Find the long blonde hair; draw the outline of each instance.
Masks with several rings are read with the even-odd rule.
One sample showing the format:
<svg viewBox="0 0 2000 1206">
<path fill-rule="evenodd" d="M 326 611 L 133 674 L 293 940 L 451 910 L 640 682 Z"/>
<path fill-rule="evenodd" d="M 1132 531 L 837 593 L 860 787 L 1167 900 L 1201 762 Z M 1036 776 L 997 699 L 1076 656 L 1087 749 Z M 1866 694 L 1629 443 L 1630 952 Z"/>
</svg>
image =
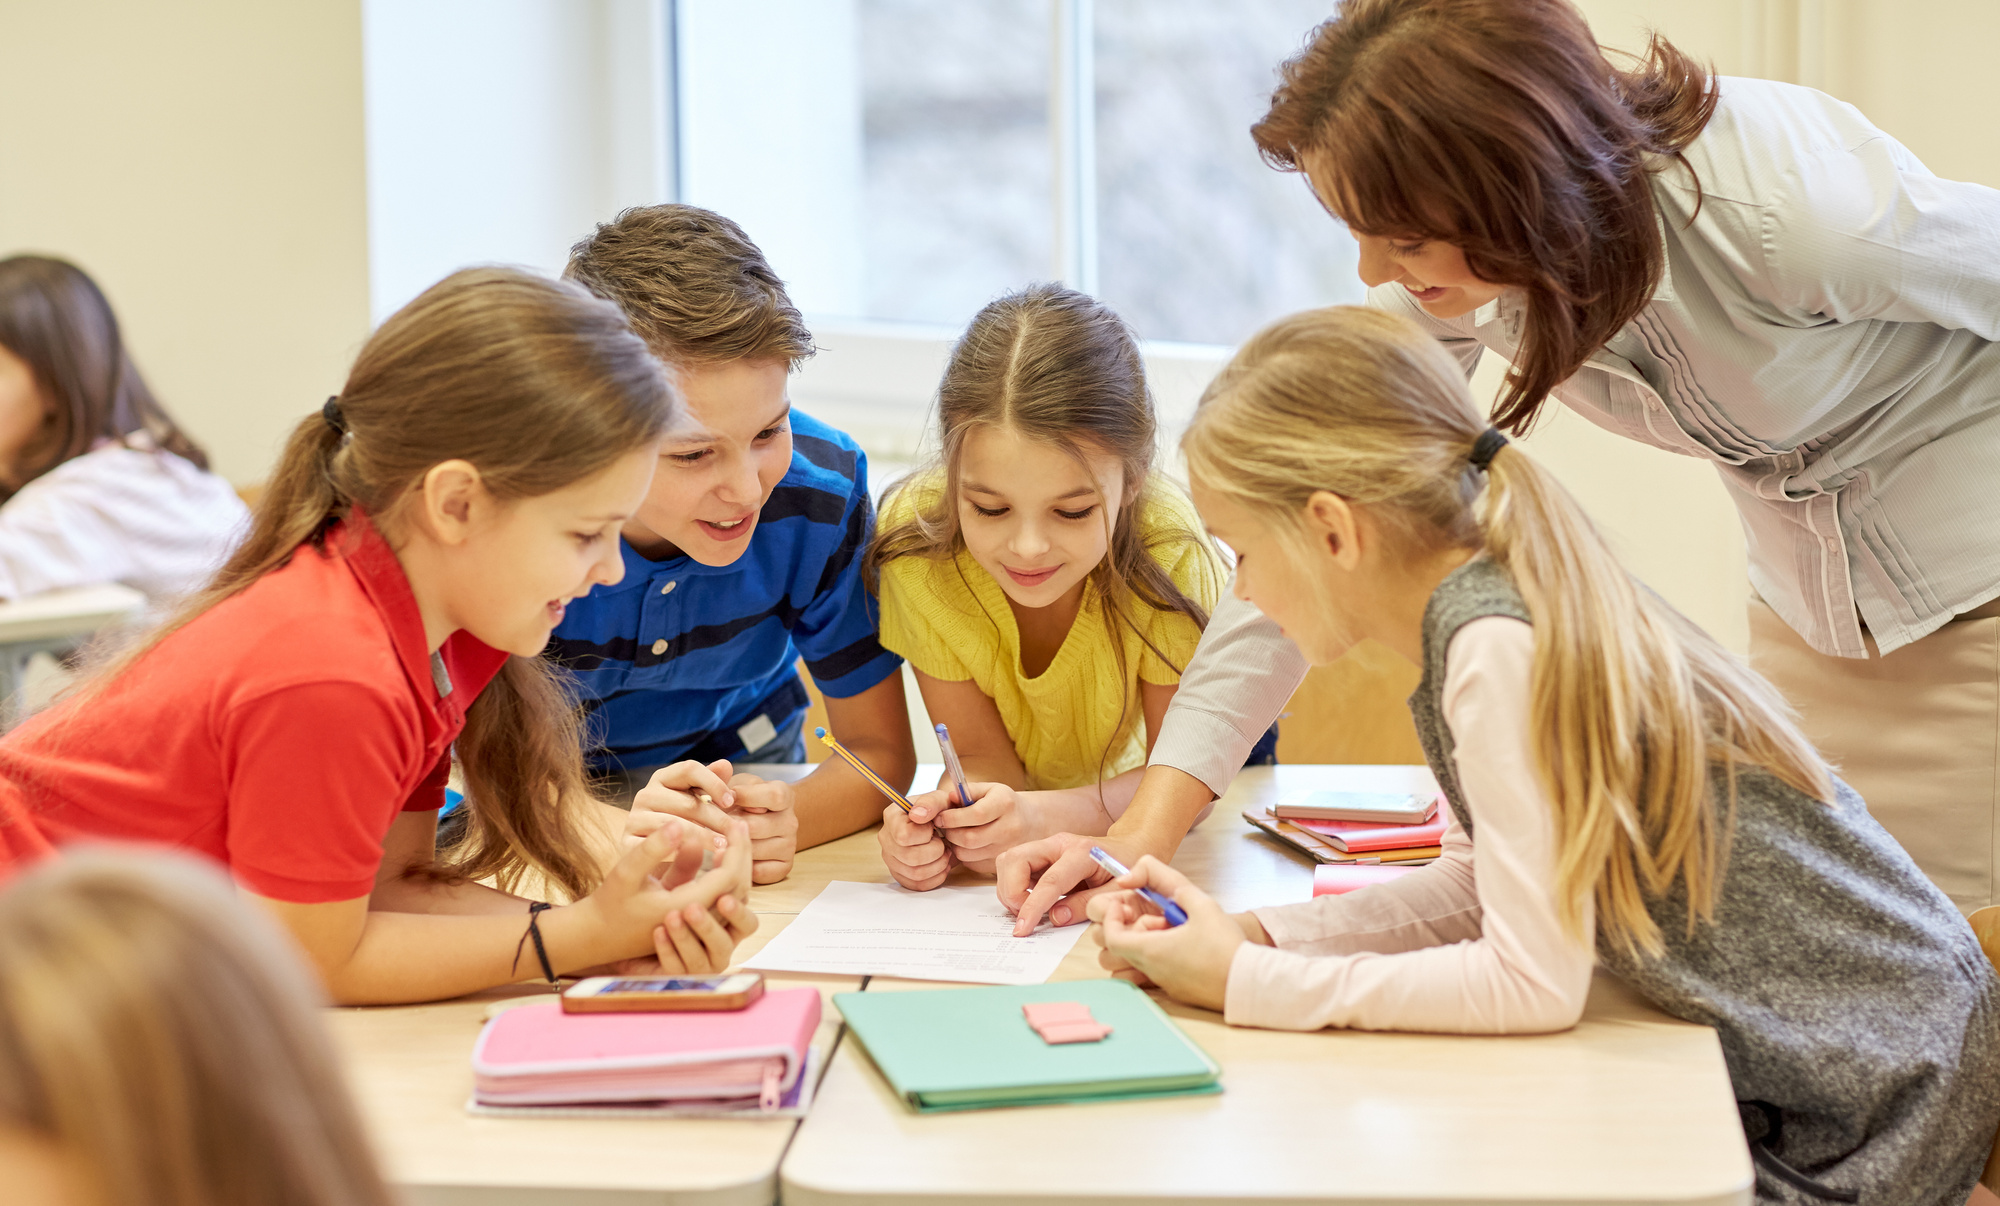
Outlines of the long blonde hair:
<svg viewBox="0 0 2000 1206">
<path fill-rule="evenodd" d="M 317 1011 L 324 1001 L 276 923 L 257 914 L 219 873 L 180 856 L 85 850 L 20 875 L 0 897 L 0 1122 L 52 1141 L 89 1183 L 89 1201 L 122 1206 L 386 1206 L 395 1201 L 380 1175 Z"/>
<path fill-rule="evenodd" d="M 289 561 L 303 546 L 323 552 L 332 526 L 359 506 L 392 542 L 407 498 L 433 465 L 459 457 L 478 467 L 485 488 L 503 501 L 543 495 L 581 481 L 662 435 L 677 413 L 677 398 L 663 368 L 613 305 L 572 284 L 509 269 L 485 268 L 457 271 L 420 295 L 382 324 L 361 349 L 337 402 L 345 435 L 317 410 L 297 424 L 254 514 L 250 534 L 211 581 L 133 649 L 109 664 L 67 707 L 79 708 L 167 636 Z M 598 880 L 597 865 L 571 807 L 588 796 L 579 710 L 569 678 L 539 657 L 513 656 L 472 704 L 455 747 L 470 807 L 468 829 L 435 870 L 448 878 L 496 879 L 510 888 L 530 866 L 575 897 L 589 893 Z"/>
<path fill-rule="evenodd" d="M 1452 548 L 1481 549 L 1510 575 L 1534 620 L 1531 720 L 1536 767 L 1554 804 L 1558 836 L 1558 898 L 1565 924 L 1581 935 L 1584 899 L 1594 892 L 1600 930 L 1627 949 L 1657 953 L 1662 935 L 1647 906 L 1679 884 L 1686 890 L 1688 928 L 1710 917 L 1724 871 L 1739 768 L 1760 769 L 1820 801 L 1832 798 L 1831 773 L 1770 685 L 1628 573 L 1565 489 L 1516 445 L 1502 448 L 1482 480 L 1467 458 L 1487 424 L 1474 407 L 1461 370 L 1434 340 L 1404 318 L 1364 307 L 1335 307 L 1288 316 L 1251 339 L 1211 384 L 1183 441 L 1191 476 L 1203 489 L 1264 520 L 1304 551 L 1303 513 L 1313 492 L 1326 490 L 1367 508 L 1411 557 Z M 1711 771 L 1725 775 L 1724 799 L 1711 790 Z"/>
<path fill-rule="evenodd" d="M 884 500 L 885 513 L 896 494 L 942 479 L 942 490 L 913 490 L 909 515 L 884 524 L 864 556 L 864 579 L 878 593 L 882 566 L 903 556 L 953 560 L 964 545 L 958 517 L 958 486 L 964 441 L 977 428 L 1006 428 L 1082 459 L 1084 444 L 1093 445 L 1119 460 L 1125 488 L 1119 511 L 1106 517 L 1111 526 L 1107 555 L 1089 572 L 1124 675 L 1120 626 L 1133 632 L 1161 661 L 1174 665 L 1131 616 L 1134 605 L 1185 617 L 1199 630 L 1207 625 L 1207 609 L 1181 589 L 1161 560 L 1163 551 L 1176 558 L 1189 544 L 1208 551 L 1204 535 L 1174 524 L 1141 524 L 1162 484 L 1152 474 L 1158 430 L 1137 341 L 1117 313 L 1087 294 L 1044 282 L 1003 296 L 979 311 L 953 349 L 938 391 L 939 455 L 932 471 L 905 479 Z M 1126 731 L 1122 714 L 1115 735 Z"/>
</svg>

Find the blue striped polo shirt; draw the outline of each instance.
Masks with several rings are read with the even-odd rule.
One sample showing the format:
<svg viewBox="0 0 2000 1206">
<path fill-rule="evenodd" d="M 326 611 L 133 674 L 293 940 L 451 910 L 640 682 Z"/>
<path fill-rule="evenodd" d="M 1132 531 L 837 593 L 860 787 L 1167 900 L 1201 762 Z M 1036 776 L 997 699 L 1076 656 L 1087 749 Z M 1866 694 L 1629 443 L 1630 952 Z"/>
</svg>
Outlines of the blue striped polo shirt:
<svg viewBox="0 0 2000 1206">
<path fill-rule="evenodd" d="M 879 645 L 877 605 L 861 580 L 861 555 L 874 528 L 864 454 L 850 437 L 794 409 L 792 466 L 766 501 L 745 554 L 729 566 L 707 566 L 685 556 L 654 562 L 623 545 L 625 578 L 571 603 L 546 652 L 576 675 L 588 710 L 592 765 L 598 770 L 647 768 L 679 760 L 700 744 L 731 758 L 745 751 L 735 731 L 763 716 L 779 731 L 804 711 L 807 702 L 794 668 L 801 656 L 823 694 L 839 699 L 859 694 L 897 672 L 902 660 Z"/>
</svg>

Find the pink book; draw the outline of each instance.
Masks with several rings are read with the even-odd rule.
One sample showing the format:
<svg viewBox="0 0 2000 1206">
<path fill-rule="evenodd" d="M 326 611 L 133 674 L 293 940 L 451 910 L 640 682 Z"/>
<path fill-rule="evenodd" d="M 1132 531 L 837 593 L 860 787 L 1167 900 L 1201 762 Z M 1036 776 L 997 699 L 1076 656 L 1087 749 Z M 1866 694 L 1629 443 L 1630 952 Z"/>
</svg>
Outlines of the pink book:
<svg viewBox="0 0 2000 1206">
<path fill-rule="evenodd" d="M 536 1105 L 700 1099 L 760 1099 L 769 1110 L 797 1083 L 820 1019 L 821 997 L 815 988 L 768 991 L 744 1010 L 565 1014 L 557 1001 L 506 1010 L 485 1025 L 472 1051 L 476 1103 L 483 1105 Z"/>
<path fill-rule="evenodd" d="M 1430 820 L 1419 824 L 1384 826 L 1368 822 L 1339 820 L 1320 820 L 1304 818 L 1286 818 L 1287 823 L 1320 836 L 1339 849 L 1351 853 L 1439 845 L 1450 815 L 1441 807 Z"/>
<path fill-rule="evenodd" d="M 1323 864 L 1315 867 L 1313 895 L 1339 895 L 1392 880 L 1415 872 L 1418 868 L 1376 864 Z"/>
</svg>

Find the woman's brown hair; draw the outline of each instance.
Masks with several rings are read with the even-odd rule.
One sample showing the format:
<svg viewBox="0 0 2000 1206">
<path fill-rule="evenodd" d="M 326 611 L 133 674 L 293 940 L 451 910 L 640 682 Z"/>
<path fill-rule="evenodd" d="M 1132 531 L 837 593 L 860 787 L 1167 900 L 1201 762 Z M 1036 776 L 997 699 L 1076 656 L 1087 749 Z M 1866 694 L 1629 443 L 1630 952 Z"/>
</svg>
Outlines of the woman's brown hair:
<svg viewBox="0 0 2000 1206">
<path fill-rule="evenodd" d="M 151 447 L 177 455 L 206 470 L 206 454 L 175 424 L 142 378 L 125 347 L 117 318 L 104 294 L 86 273 L 67 261 L 35 254 L 0 259 L 0 344 L 24 361 L 51 408 L 41 431 L 14 469 L 18 477 L 11 490 L 88 451 L 101 439 L 125 441 L 143 433 Z"/>
<path fill-rule="evenodd" d="M 1292 315 L 1252 337 L 1210 385 L 1181 444 L 1198 487 L 1267 522 L 1304 556 L 1308 541 L 1302 519 L 1313 493 L 1326 490 L 1369 510 L 1405 555 L 1477 548 L 1508 572 L 1533 618 L 1534 648 L 1529 705 L 1535 764 L 1556 813 L 1558 909 L 1573 931 L 1581 931 L 1585 901 L 1595 898 L 1597 927 L 1615 944 L 1651 953 L 1661 949 L 1661 932 L 1647 905 L 1683 887 L 1688 929 L 1710 914 L 1724 872 L 1738 770 L 1760 769 L 1817 800 L 1832 799 L 1830 772 L 1776 691 L 1719 643 L 1630 576 L 1582 510 L 1555 479 L 1515 445 L 1503 447 L 1483 475 L 1469 463 L 1473 445 L 1485 429 L 1459 367 L 1438 343 L 1402 316 L 1367 307 L 1336 307 Z"/>
<path fill-rule="evenodd" d="M 360 508 L 394 545 L 404 503 L 432 465 L 456 458 L 478 467 L 484 488 L 503 501 L 543 495 L 583 480 L 665 433 L 678 407 L 664 368 L 613 305 L 575 285 L 498 267 L 454 272 L 384 322 L 361 349 L 338 399 L 344 434 L 316 410 L 296 426 L 253 516 L 251 532 L 213 580 L 137 647 L 114 662 L 83 690 L 99 689 L 165 637 L 304 551 L 325 552 L 337 522 Z M 541 658 L 514 656 L 471 705 L 455 749 L 470 806 L 466 834 L 445 853 L 438 874 L 512 884 L 531 866 L 575 897 L 593 889 L 599 872 L 570 806 L 588 798 L 578 708 L 567 678 Z"/>
<path fill-rule="evenodd" d="M 1274 167 L 1304 172 L 1327 207 L 1356 231 L 1373 236 L 1448 242 L 1463 250 L 1468 268 L 1482 280 L 1523 290 L 1527 309 L 1519 352 L 1491 419 L 1516 433 L 1528 428 L 1549 394 L 1647 305 L 1665 270 L 1650 177 L 1675 163 L 1708 122 L 1719 97 L 1709 71 L 1656 34 L 1629 69 L 1613 65 L 1569 0 L 1347 0 L 1337 16 L 1318 27 L 1301 53 L 1285 63 L 1268 112 L 1251 130 L 1262 154 Z"/>
<path fill-rule="evenodd" d="M 180 856 L 100 851 L 74 853 L 20 875 L 0 896 L 0 1122 L 54 1144 L 90 1202 L 134 1206 L 388 1206 L 395 1200 L 385 1185 L 319 1017 L 324 1000 L 285 935 L 237 894 L 224 875 Z"/>
<path fill-rule="evenodd" d="M 883 501 L 886 514 L 896 493 L 915 488 L 908 518 L 885 523 L 865 554 L 863 572 L 870 589 L 879 592 L 882 565 L 906 556 L 953 560 L 964 546 L 958 520 L 959 466 L 966 436 L 981 427 L 1006 428 L 1080 457 L 1086 443 L 1118 459 L 1125 487 L 1119 511 L 1105 516 L 1112 528 L 1106 557 L 1090 572 L 1115 649 L 1121 624 L 1135 632 L 1153 653 L 1171 665 L 1128 614 L 1133 603 L 1186 617 L 1198 630 L 1207 624 L 1207 609 L 1183 592 L 1159 558 L 1163 551 L 1176 558 L 1189 544 L 1208 549 L 1202 534 L 1169 524 L 1141 525 L 1137 517 L 1158 512 L 1150 504 L 1165 485 L 1152 474 L 1158 429 L 1136 338 L 1115 312 L 1087 294 L 1044 282 L 1007 295 L 982 308 L 953 348 L 938 391 L 939 469 L 900 482 Z"/>
</svg>

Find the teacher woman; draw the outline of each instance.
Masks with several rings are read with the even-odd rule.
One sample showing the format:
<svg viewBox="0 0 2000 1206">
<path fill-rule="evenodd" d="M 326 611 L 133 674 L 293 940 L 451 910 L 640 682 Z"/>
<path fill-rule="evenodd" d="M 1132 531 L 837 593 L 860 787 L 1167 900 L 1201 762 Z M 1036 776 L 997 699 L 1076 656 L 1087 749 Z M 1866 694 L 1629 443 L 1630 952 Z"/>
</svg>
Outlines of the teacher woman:
<svg viewBox="0 0 2000 1206">
<path fill-rule="evenodd" d="M 1492 417 L 1497 426 L 1523 432 L 1552 397 L 1612 433 L 1714 464 L 1740 512 L 1749 547 L 1751 662 L 1799 708 L 1805 729 L 1925 871 L 1965 911 L 1994 902 L 2000 769 L 2000 191 L 1940 179 L 1852 107 L 1811 89 L 1760 80 L 1715 77 L 1657 36 L 1642 63 L 1612 64 L 1566 0 L 1349 0 L 1290 62 L 1254 137 L 1272 165 L 1304 173 L 1322 203 L 1357 235 L 1370 304 L 1411 315 L 1472 369 L 1488 349 L 1513 365 Z M 1217 610 L 1167 716 L 1139 794 L 1102 843 L 1130 863 L 1144 852 L 1167 858 L 1289 699 L 1306 668 L 1297 650 L 1254 610 L 1230 596 Z M 1019 847 L 999 860 L 1001 898 L 1031 918 L 1082 919 L 1073 888 L 1100 882 L 1079 838 L 1061 834 Z"/>
</svg>

